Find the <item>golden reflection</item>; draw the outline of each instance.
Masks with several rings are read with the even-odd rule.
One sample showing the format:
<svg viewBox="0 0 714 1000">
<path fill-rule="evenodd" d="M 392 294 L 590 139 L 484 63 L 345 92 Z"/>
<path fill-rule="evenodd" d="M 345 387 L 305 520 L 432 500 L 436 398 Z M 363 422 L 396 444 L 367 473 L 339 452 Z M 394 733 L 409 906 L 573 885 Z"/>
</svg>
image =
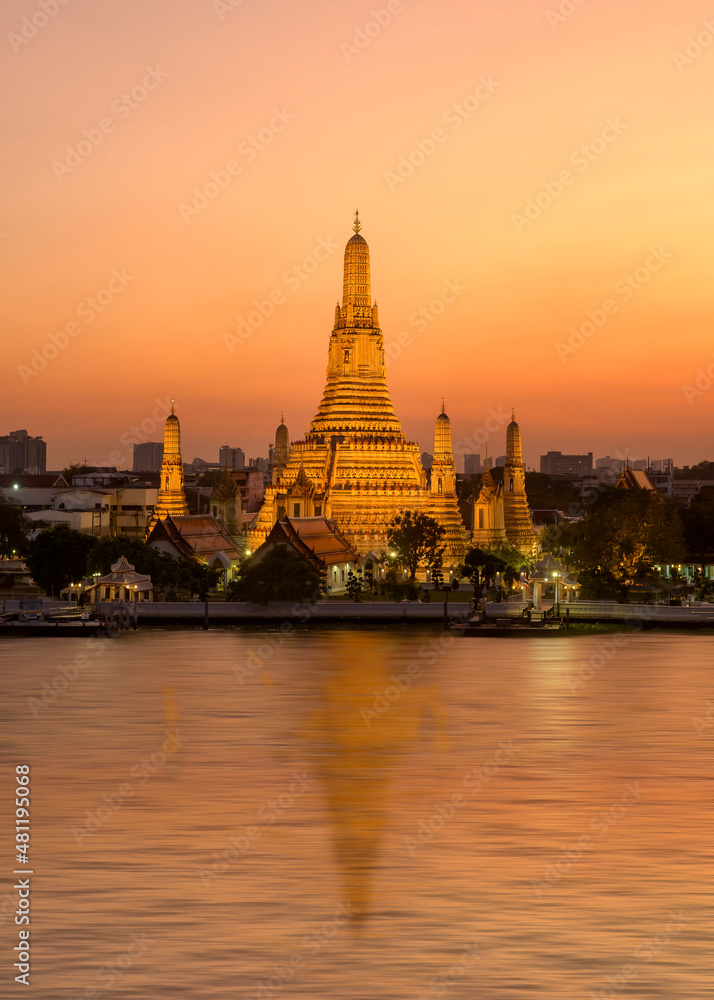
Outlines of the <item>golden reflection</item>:
<svg viewBox="0 0 714 1000">
<path fill-rule="evenodd" d="M 165 754 L 169 758 L 178 752 L 182 745 L 178 733 L 178 726 L 179 714 L 178 707 L 173 694 L 174 690 L 172 687 L 164 687 L 163 692 L 165 701 L 164 710 L 166 733 L 166 738 L 163 744 L 162 749 Z"/>
<path fill-rule="evenodd" d="M 390 647 L 382 635 L 353 634 L 346 636 L 335 635 L 332 655 L 338 668 L 325 680 L 321 705 L 311 713 L 299 733 L 308 743 L 325 791 L 337 858 L 342 876 L 344 894 L 356 925 L 365 920 L 371 909 L 372 883 L 386 826 L 388 784 L 404 752 L 430 737 L 437 756 L 448 750 L 445 708 L 436 686 L 416 686 L 423 673 L 422 662 L 416 657 L 407 666 L 391 667 Z M 424 731 L 427 718 L 431 718 L 433 734 Z"/>
</svg>

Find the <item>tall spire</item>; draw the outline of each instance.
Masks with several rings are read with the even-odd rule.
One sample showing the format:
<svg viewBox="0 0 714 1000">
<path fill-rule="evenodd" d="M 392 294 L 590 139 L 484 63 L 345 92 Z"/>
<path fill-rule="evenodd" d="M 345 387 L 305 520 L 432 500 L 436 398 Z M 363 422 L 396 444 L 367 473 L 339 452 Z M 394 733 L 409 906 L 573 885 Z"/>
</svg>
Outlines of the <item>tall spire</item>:
<svg viewBox="0 0 714 1000">
<path fill-rule="evenodd" d="M 164 434 L 164 446 L 160 485 L 156 506 L 154 510 L 154 520 L 168 516 L 181 516 L 189 514 L 184 491 L 183 463 L 181 455 L 180 426 L 172 400 L 172 411 L 166 420 Z"/>
<path fill-rule="evenodd" d="M 354 221 L 353 226 L 355 233 L 359 233 L 362 227 L 359 218 L 359 210 L 357 209 L 355 213 L 355 217 Z"/>
<path fill-rule="evenodd" d="M 354 226 L 355 232 L 345 247 L 342 309 L 351 305 L 354 309 L 355 319 L 361 318 L 368 319 L 371 325 L 372 313 L 369 248 L 367 243 L 357 230 L 360 226 L 357 214 Z"/>
</svg>

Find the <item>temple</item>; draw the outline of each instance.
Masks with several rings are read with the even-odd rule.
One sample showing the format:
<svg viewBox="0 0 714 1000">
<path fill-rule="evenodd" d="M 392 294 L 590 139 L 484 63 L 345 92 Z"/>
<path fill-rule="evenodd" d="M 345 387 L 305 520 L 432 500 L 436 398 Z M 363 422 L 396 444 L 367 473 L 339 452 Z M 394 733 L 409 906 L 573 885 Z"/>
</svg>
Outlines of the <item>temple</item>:
<svg viewBox="0 0 714 1000">
<path fill-rule="evenodd" d="M 246 531 L 253 550 L 267 538 L 275 522 L 286 518 L 325 517 L 334 521 L 353 549 L 361 555 L 382 553 L 387 547 L 387 527 L 395 515 L 405 510 L 420 511 L 437 519 L 446 530 L 446 563 L 454 565 L 463 559 L 469 540 L 460 515 L 456 495 L 450 421 L 443 408 L 436 421 L 435 462 L 430 486 L 421 463 L 419 445 L 406 439 L 392 404 L 387 386 L 383 339 L 376 302 L 371 301 L 370 251 L 356 213 L 353 234 L 345 248 L 342 301 L 337 303 L 329 342 L 326 383 L 321 403 L 305 437 L 288 445 L 287 436 L 279 442 L 276 434 L 275 471 L 263 505 Z"/>
<path fill-rule="evenodd" d="M 479 490 L 473 495 L 473 518 L 472 541 L 474 546 L 482 548 L 496 548 L 502 545 L 508 545 L 518 549 L 525 555 L 534 553 L 539 533 L 532 523 L 525 487 L 525 468 L 523 463 L 520 430 L 512 412 L 512 420 L 507 429 L 507 444 L 503 483 L 496 484 L 489 469 L 487 453 Z"/>
</svg>

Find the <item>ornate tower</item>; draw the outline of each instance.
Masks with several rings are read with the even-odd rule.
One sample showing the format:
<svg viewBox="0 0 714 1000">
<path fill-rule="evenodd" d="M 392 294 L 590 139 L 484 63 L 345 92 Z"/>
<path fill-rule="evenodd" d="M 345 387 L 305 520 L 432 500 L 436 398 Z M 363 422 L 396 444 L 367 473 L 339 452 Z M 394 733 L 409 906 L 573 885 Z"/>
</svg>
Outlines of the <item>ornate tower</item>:
<svg viewBox="0 0 714 1000">
<path fill-rule="evenodd" d="M 322 515 L 333 518 L 352 546 L 362 554 L 386 549 L 388 524 L 397 513 L 409 509 L 438 517 L 450 507 L 446 526 L 455 541 L 458 526 L 464 539 L 447 548 L 447 559 L 460 559 L 467 540 L 455 498 L 431 497 L 421 463 L 419 444 L 407 441 L 392 405 L 387 385 L 383 341 L 376 304 L 371 301 L 370 256 L 368 244 L 360 234 L 361 225 L 356 212 L 352 236 L 345 247 L 342 301 L 337 303 L 329 342 L 325 389 L 316 414 L 304 439 L 293 442 L 282 475 L 267 491 L 264 504 L 248 531 L 254 548 L 262 542 L 279 516 L 300 517 Z M 444 453 L 444 476 L 448 479 L 448 456 Z M 450 456 L 450 429 L 446 448 Z"/>
<path fill-rule="evenodd" d="M 521 437 L 519 428 L 512 411 L 512 420 L 507 429 L 506 456 L 503 491 L 504 503 L 504 516 L 506 536 L 509 543 L 519 548 L 525 553 L 532 551 L 537 535 L 531 519 L 525 487 L 525 471 L 522 458 Z"/>
<path fill-rule="evenodd" d="M 221 519 L 229 535 L 234 536 L 240 535 L 241 519 L 241 497 L 239 488 L 230 473 L 227 459 L 221 478 L 212 492 L 210 498 L 210 509 L 214 517 Z"/>
<path fill-rule="evenodd" d="M 161 482 L 157 505 L 154 511 L 153 521 L 168 516 L 183 516 L 189 514 L 184 492 L 184 484 L 183 467 L 180 444 L 180 428 L 179 421 L 175 414 L 174 405 L 172 400 L 172 410 L 165 423 L 163 460 L 161 474 Z"/>
<path fill-rule="evenodd" d="M 284 422 L 284 415 L 281 415 L 281 421 L 276 430 L 273 460 L 273 466 L 272 485 L 275 486 L 280 478 L 287 464 L 290 450 L 290 446 L 288 429 Z"/>
<path fill-rule="evenodd" d="M 495 484 L 488 465 L 488 452 L 486 451 L 484 466 L 479 493 L 474 498 L 474 520 L 472 534 L 472 540 L 474 545 L 481 548 L 494 548 L 506 542 L 504 518 L 504 504 L 502 486 Z"/>
<path fill-rule="evenodd" d="M 438 521 L 446 530 L 445 538 L 446 550 L 453 558 L 461 558 L 465 555 L 467 538 L 459 510 L 456 494 L 456 476 L 453 454 L 451 424 L 442 401 L 442 408 L 436 419 L 433 461 L 431 469 L 430 496 L 427 513 Z"/>
</svg>

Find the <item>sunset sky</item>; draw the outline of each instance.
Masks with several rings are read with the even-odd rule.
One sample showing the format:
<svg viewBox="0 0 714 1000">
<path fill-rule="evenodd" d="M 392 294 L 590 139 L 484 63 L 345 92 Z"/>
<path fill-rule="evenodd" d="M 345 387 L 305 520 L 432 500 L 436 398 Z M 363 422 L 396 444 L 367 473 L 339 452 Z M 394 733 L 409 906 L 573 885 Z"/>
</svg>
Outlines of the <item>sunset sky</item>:
<svg viewBox="0 0 714 1000">
<path fill-rule="evenodd" d="M 186 462 L 197 455 L 214 462 L 223 443 L 243 447 L 247 456 L 266 455 L 282 410 L 293 440 L 305 434 L 322 394 L 329 336 L 342 283 L 342 254 L 358 206 L 372 258 L 372 286 L 388 351 L 390 392 L 407 437 L 431 452 L 434 421 L 444 395 L 457 451 L 505 452 L 505 424 L 514 406 L 529 467 L 547 450 L 674 458 L 677 465 L 714 457 L 710 431 L 714 414 L 713 164 L 714 6 L 705 0 L 377 0 L 191 0 L 6 0 L 0 11 L 3 159 L 0 252 L 3 275 L 0 435 L 21 427 L 46 439 L 50 469 L 83 459 L 102 464 L 118 452 L 130 463 L 132 430 L 144 422 L 149 440 L 161 439 L 156 402 L 175 396 Z M 263 320 L 255 306 L 273 296 L 272 314 Z M 253 332 L 238 344 L 240 320 Z"/>
</svg>

